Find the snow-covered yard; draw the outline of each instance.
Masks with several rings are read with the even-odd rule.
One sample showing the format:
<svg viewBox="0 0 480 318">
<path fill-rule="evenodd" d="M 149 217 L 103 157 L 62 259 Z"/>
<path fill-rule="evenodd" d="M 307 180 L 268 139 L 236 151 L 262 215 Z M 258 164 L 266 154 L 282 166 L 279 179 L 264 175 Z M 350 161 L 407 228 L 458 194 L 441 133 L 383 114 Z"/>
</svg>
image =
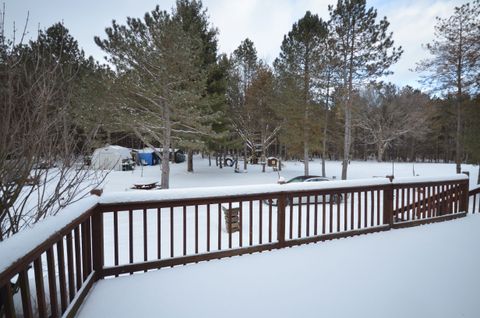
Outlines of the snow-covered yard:
<svg viewBox="0 0 480 318">
<path fill-rule="evenodd" d="M 186 162 L 171 165 L 170 184 L 171 188 L 201 187 L 235 185 L 244 185 L 276 183 L 280 174 L 287 180 L 296 176 L 303 175 L 303 162 L 291 161 L 283 162 L 284 166 L 280 172 L 274 172 L 271 168 L 267 168 L 265 173 L 261 173 L 262 167 L 258 165 L 248 165 L 248 173 L 234 173 L 233 167 L 225 167 L 221 169 L 215 166 L 214 159 L 210 168 L 207 158 L 203 159 L 199 156 L 194 156 L 194 173 L 186 172 Z M 105 192 L 120 191 L 139 191 L 130 189 L 134 183 L 144 180 L 153 180 L 160 181 L 160 166 L 147 166 L 142 168 L 138 166 L 135 171 L 125 172 L 113 171 L 108 176 L 104 188 Z M 439 176 L 450 176 L 455 174 L 455 164 L 431 163 L 394 163 L 394 169 L 395 177 L 411 177 L 415 174 L 422 177 Z M 375 161 L 352 161 L 348 169 L 348 179 L 360 179 L 392 175 L 392 162 L 379 163 Z M 326 161 L 326 177 L 341 179 L 341 161 Z M 462 171 L 470 171 L 470 188 L 476 187 L 478 171 L 478 166 L 468 165 L 462 165 Z M 321 175 L 321 163 L 318 159 L 310 162 L 310 175 Z M 239 161 L 239 167 L 243 169 L 243 162 Z"/>
<path fill-rule="evenodd" d="M 480 317 L 480 303 L 477 298 L 480 293 L 480 255 L 478 251 L 480 243 L 480 215 L 470 215 L 462 219 L 417 227 L 367 235 L 263 253 L 213 261 L 105 280 L 98 282 L 88 296 L 79 313 L 80 317 L 297 317 Z"/>
</svg>

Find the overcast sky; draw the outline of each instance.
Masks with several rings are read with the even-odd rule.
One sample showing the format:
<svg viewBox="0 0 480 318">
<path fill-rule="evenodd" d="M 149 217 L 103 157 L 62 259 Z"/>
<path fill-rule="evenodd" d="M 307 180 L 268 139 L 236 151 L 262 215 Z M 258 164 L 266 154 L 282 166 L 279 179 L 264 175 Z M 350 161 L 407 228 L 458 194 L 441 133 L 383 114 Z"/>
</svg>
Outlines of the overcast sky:
<svg viewBox="0 0 480 318">
<path fill-rule="evenodd" d="M 229 54 L 247 37 L 254 41 L 259 56 L 271 64 L 279 52 L 279 48 L 284 35 L 289 31 L 293 23 L 303 16 L 307 9 L 328 20 L 328 4 L 336 4 L 335 0 L 203 0 L 204 6 L 208 8 L 211 23 L 219 29 L 219 52 L 225 52 Z M 121 23 L 125 22 L 127 16 L 142 17 L 146 11 L 150 11 L 158 4 L 163 9 L 169 9 L 174 6 L 175 0 L 37 0 L 2 0 L 6 6 L 6 23 L 11 36 L 13 20 L 17 23 L 17 28 L 24 24 L 27 12 L 30 12 L 28 28 L 30 35 L 35 34 L 38 27 L 45 28 L 61 20 L 88 55 L 92 55 L 97 59 L 103 61 L 104 54 L 95 44 L 93 40 L 94 35 L 104 36 L 104 30 L 114 19 Z M 433 38 L 433 29 L 436 16 L 447 17 L 453 12 L 453 8 L 466 2 L 466 0 L 367 0 L 367 5 L 377 8 L 379 17 L 387 16 L 396 45 L 401 45 L 405 51 L 400 61 L 392 69 L 395 73 L 387 78 L 398 85 L 410 85 L 418 88 L 418 74 L 410 71 L 426 54 L 421 45 L 430 42 Z"/>
</svg>

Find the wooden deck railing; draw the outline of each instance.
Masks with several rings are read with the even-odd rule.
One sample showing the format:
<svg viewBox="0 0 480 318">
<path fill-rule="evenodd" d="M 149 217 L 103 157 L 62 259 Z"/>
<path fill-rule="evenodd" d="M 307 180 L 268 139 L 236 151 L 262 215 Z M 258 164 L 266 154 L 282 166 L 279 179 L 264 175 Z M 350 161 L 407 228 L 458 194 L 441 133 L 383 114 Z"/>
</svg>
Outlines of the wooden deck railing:
<svg viewBox="0 0 480 318">
<path fill-rule="evenodd" d="M 469 210 L 472 214 L 476 213 L 480 213 L 480 187 L 474 189 L 469 192 L 469 196 L 471 203 L 470 203 L 471 208 Z"/>
<path fill-rule="evenodd" d="M 117 203 L 101 203 L 69 224 L 0 274 L 1 300 L 1 313 L 7 317 L 15 317 L 16 313 L 25 317 L 44 317 L 73 316 L 94 282 L 99 279 L 185 264 L 327 240 L 452 219 L 465 216 L 468 211 L 469 195 L 474 197 L 472 213 L 475 208 L 475 199 L 480 191 L 468 192 L 468 179 L 446 181 L 401 183 L 397 182 L 359 187 L 355 186 L 210 197 Z M 223 209 L 239 208 L 238 218 L 239 232 L 231 231 L 231 223 L 225 224 Z"/>
</svg>

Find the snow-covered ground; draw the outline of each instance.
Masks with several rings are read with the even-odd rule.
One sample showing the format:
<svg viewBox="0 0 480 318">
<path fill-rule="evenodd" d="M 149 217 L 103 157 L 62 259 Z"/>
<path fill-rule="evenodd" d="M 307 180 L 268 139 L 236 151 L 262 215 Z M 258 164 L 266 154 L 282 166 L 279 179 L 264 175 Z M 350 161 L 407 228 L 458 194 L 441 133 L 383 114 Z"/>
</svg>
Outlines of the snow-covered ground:
<svg viewBox="0 0 480 318">
<path fill-rule="evenodd" d="M 79 317 L 302 317 L 473 317 L 480 317 L 480 266 L 480 215 L 470 215 L 465 218 L 452 221 L 337 240 L 258 254 L 249 255 L 154 271 L 148 273 L 103 280 L 96 284 L 79 312 Z"/>
<path fill-rule="evenodd" d="M 234 173 L 233 167 L 225 167 L 221 169 L 215 166 L 214 159 L 210 168 L 207 159 L 203 159 L 199 156 L 194 156 L 194 173 L 186 172 L 186 162 L 171 165 L 170 188 L 178 188 L 257 184 L 276 183 L 280 175 L 287 179 L 303 174 L 303 162 L 291 161 L 283 162 L 284 166 L 280 172 L 274 172 L 271 168 L 267 168 L 264 174 L 260 165 L 248 165 L 248 173 Z M 154 166 L 138 167 L 133 171 L 126 172 L 114 171 L 108 175 L 104 188 L 104 192 L 121 191 L 139 191 L 130 189 L 134 183 L 153 180 L 160 181 L 160 166 Z M 394 163 L 394 172 L 396 177 L 411 177 L 415 175 L 426 177 L 435 176 L 450 176 L 455 174 L 455 164 L 429 163 Z M 387 162 L 381 163 L 374 161 L 352 161 L 348 169 L 348 179 L 360 179 L 392 175 L 392 163 Z M 326 172 L 328 177 L 340 179 L 341 175 L 341 161 L 326 161 Z M 462 171 L 470 171 L 470 188 L 475 188 L 478 174 L 478 166 L 468 165 L 462 165 Z M 318 159 L 310 162 L 310 175 L 321 175 L 321 163 Z M 239 167 L 243 169 L 243 162 L 239 162 Z"/>
</svg>

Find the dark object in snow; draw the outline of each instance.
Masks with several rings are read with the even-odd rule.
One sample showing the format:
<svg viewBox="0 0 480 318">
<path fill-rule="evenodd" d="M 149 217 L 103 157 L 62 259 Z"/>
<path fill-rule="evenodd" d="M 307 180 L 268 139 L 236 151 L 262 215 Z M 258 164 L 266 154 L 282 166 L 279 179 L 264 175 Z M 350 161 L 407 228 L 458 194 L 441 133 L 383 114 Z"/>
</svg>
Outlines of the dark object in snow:
<svg viewBox="0 0 480 318">
<path fill-rule="evenodd" d="M 135 164 L 135 162 L 133 160 L 129 159 L 123 159 L 122 162 L 122 171 L 130 171 L 134 170 Z"/>
<path fill-rule="evenodd" d="M 318 202 L 322 202 L 325 197 L 325 202 L 334 204 L 341 203 L 344 199 L 343 195 L 339 194 L 335 194 L 331 195 L 326 193 L 326 195 L 310 196 L 293 197 L 292 200 L 287 199 L 286 204 L 288 205 L 292 204 L 293 205 L 302 205 L 310 203 L 317 201 Z M 318 176 L 314 176 L 310 175 L 311 176 L 298 176 L 291 179 L 285 182 L 281 180 L 281 184 L 295 183 L 306 182 L 319 182 L 330 181 L 330 179 L 325 177 Z M 263 200 L 264 204 L 276 206 L 278 203 L 276 199 L 270 200 Z"/>
<path fill-rule="evenodd" d="M 103 192 L 103 189 L 101 189 L 95 188 L 97 189 L 92 189 L 90 192 L 90 194 L 98 196 L 101 196 Z"/>
<path fill-rule="evenodd" d="M 157 186 L 158 182 L 150 182 L 148 183 L 137 183 L 133 185 L 132 189 L 139 190 L 149 190 L 157 188 Z"/>
<path fill-rule="evenodd" d="M 228 233 L 233 233 L 239 231 L 240 231 L 239 218 L 239 210 L 240 210 L 239 206 L 232 207 L 230 204 L 228 207 L 222 206 L 222 209 L 224 213 L 226 229 Z"/>
</svg>

